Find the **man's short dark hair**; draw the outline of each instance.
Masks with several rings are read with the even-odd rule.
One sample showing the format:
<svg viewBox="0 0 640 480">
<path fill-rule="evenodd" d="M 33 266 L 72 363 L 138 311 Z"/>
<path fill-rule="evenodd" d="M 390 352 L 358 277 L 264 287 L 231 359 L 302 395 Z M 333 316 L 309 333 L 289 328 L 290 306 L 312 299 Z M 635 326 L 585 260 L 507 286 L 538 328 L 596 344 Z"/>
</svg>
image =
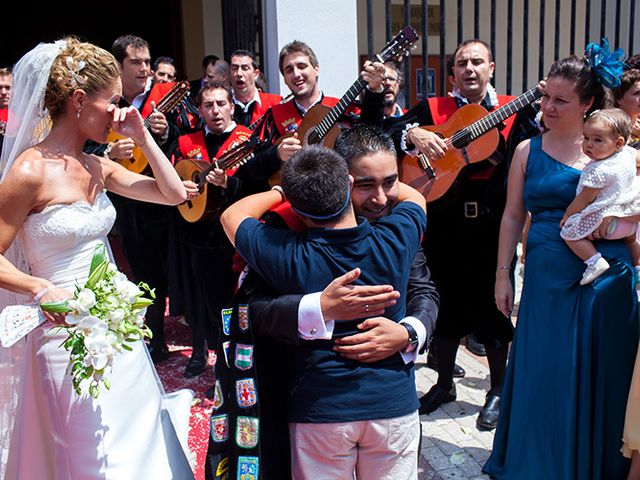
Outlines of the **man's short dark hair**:
<svg viewBox="0 0 640 480">
<path fill-rule="evenodd" d="M 301 53 L 307 56 L 312 67 L 317 67 L 319 63 L 318 62 L 317 57 L 314 51 L 307 44 L 299 40 L 295 40 L 287 44 L 282 48 L 279 54 L 279 69 L 282 74 L 284 74 L 283 67 L 283 63 L 286 56 L 293 53 Z"/>
<path fill-rule="evenodd" d="M 215 65 L 215 63 L 221 58 L 215 55 L 207 55 L 203 57 L 202 63 L 202 67 L 203 73 L 209 65 Z"/>
<path fill-rule="evenodd" d="M 252 62 L 252 65 L 254 69 L 258 69 L 259 68 L 257 64 L 255 54 L 245 49 L 238 49 L 231 54 L 229 58 L 231 60 L 234 56 L 243 57 L 247 57 L 251 58 Z"/>
<path fill-rule="evenodd" d="M 490 63 L 493 62 L 493 53 L 491 47 L 488 42 L 480 39 L 475 38 L 466 40 L 459 44 L 452 55 L 447 56 L 446 65 L 447 71 L 449 76 L 454 76 L 454 72 L 453 69 L 455 65 L 455 58 L 458 52 L 463 48 L 471 44 L 479 44 L 484 46 L 488 53 L 488 59 Z"/>
<path fill-rule="evenodd" d="M 205 84 L 202 88 L 198 93 L 196 99 L 196 105 L 201 106 L 204 93 L 213 90 L 218 89 L 222 89 L 226 91 L 229 103 L 233 103 L 233 98 L 231 88 L 226 82 L 214 81 L 215 82 Z"/>
<path fill-rule="evenodd" d="M 395 157 L 397 153 L 391 137 L 378 128 L 363 124 L 357 124 L 352 128 L 341 132 L 338 137 L 335 144 L 335 150 L 346 162 L 350 169 L 352 160 L 368 155 L 380 152 L 387 152 Z"/>
<path fill-rule="evenodd" d="M 124 60 L 127 56 L 127 49 L 130 45 L 134 50 L 145 48 L 150 51 L 150 48 L 148 42 L 140 37 L 128 34 L 117 38 L 112 45 L 111 52 L 117 61 L 122 65 Z"/>
<path fill-rule="evenodd" d="M 282 187 L 285 195 L 295 210 L 320 224 L 332 222 L 341 219 L 350 208 L 345 206 L 349 199 L 350 182 L 346 163 L 338 153 L 321 145 L 313 145 L 302 148 L 284 164 L 282 172 Z M 322 219 L 314 217 L 327 217 Z"/>
<path fill-rule="evenodd" d="M 166 56 L 159 56 L 155 61 L 153 65 L 153 71 L 157 70 L 159 65 L 162 64 L 167 64 L 171 65 L 175 67 L 175 61 L 172 57 Z"/>
</svg>

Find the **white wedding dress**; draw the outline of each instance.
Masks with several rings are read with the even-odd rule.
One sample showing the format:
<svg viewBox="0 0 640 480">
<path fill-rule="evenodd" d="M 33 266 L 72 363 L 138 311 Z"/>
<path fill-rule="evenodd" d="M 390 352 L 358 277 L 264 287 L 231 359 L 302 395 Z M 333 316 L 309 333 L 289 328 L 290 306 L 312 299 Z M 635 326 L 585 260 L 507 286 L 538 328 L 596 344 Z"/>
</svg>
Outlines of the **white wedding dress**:
<svg viewBox="0 0 640 480">
<path fill-rule="evenodd" d="M 68 353 L 60 345 L 64 336 L 47 323 L 28 334 L 24 355 L 24 367 L 20 396 L 5 480 L 89 480 L 194 479 L 185 450 L 191 391 L 167 401 L 156 378 L 156 374 L 143 342 L 135 342 L 133 351 L 117 355 L 114 360 L 110 391 L 102 388 L 97 400 L 86 394 L 79 396 L 73 391 L 71 379 L 65 372 L 68 362 Z M 101 191 L 92 205 L 86 202 L 50 206 L 28 217 L 19 236 L 31 273 L 73 290 L 73 286 L 86 281 L 95 245 L 104 241 L 115 220 L 115 211 L 106 194 Z M 177 413 L 176 402 L 181 403 L 182 411 Z M 174 422 L 169 418 L 168 411 L 173 414 Z"/>
</svg>

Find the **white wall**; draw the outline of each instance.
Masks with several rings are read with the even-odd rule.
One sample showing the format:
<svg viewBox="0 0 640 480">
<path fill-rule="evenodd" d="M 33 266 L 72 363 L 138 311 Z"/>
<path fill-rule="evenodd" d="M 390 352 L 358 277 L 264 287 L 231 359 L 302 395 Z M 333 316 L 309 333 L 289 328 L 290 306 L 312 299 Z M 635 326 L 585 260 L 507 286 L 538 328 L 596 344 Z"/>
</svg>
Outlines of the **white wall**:
<svg viewBox="0 0 640 480">
<path fill-rule="evenodd" d="M 304 41 L 315 51 L 320 67 L 319 84 L 324 93 L 330 96 L 341 97 L 358 77 L 357 18 L 356 0 L 262 0 L 262 6 L 265 52 L 265 59 L 264 63 L 270 92 L 286 95 L 290 92 L 283 81 L 278 68 L 278 57 L 280 49 L 289 42 L 296 40 Z"/>
</svg>

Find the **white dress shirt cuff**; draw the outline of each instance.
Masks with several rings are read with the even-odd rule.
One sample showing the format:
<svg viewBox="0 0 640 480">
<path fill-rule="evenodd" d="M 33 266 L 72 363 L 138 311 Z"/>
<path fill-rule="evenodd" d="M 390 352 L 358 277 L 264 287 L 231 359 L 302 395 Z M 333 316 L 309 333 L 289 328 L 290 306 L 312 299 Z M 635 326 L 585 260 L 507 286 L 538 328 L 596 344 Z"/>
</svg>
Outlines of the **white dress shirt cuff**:
<svg viewBox="0 0 640 480">
<path fill-rule="evenodd" d="M 416 332 L 418 336 L 418 346 L 412 351 L 407 353 L 399 352 L 405 364 L 407 364 L 411 362 L 415 363 L 417 359 L 419 352 L 425 344 L 426 340 L 426 329 L 423 323 L 419 319 L 409 316 L 402 319 L 399 323 L 406 323 L 412 326 Z"/>
<path fill-rule="evenodd" d="M 407 137 L 409 130 L 420 126 L 418 123 L 408 123 L 405 127 L 402 132 L 400 144 L 401 149 L 408 155 L 412 156 L 416 156 L 419 154 L 419 150 L 414 146 L 410 151 L 407 142 Z"/>
<path fill-rule="evenodd" d="M 308 294 L 302 297 L 299 305 L 298 316 L 298 331 L 300 338 L 307 340 L 329 340 L 332 336 L 335 324 L 335 320 L 326 320 L 323 318 L 320 301 L 322 291 L 317 293 Z"/>
</svg>

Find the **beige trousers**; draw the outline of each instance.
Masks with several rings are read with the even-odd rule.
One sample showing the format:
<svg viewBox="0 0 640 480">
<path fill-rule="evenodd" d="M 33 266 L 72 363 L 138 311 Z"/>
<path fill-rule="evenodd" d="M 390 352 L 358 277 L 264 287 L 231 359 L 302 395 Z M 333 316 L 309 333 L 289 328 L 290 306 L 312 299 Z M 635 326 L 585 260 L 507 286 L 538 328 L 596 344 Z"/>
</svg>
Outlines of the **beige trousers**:
<svg viewBox="0 0 640 480">
<path fill-rule="evenodd" d="M 291 441 L 292 461 L 293 480 L 351 480 L 355 479 L 370 480 L 417 480 L 418 451 L 420 431 L 419 415 L 417 411 L 408 415 L 389 419 L 335 423 L 290 423 L 289 428 Z"/>
</svg>

